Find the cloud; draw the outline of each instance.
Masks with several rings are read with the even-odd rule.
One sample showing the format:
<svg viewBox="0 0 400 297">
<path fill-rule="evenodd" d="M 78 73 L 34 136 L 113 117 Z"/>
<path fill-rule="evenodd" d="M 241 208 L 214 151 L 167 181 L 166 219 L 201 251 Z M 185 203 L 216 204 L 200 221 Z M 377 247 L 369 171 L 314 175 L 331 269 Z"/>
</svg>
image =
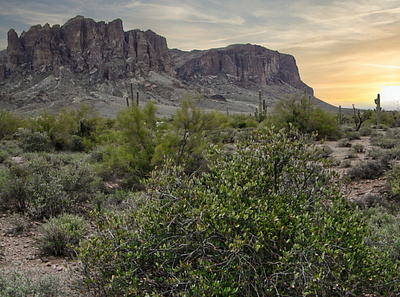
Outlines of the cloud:
<svg viewBox="0 0 400 297">
<path fill-rule="evenodd" d="M 376 67 L 385 68 L 396 69 L 400 69 L 400 66 L 396 66 L 384 65 L 373 64 L 365 63 L 360 64 L 362 65 Z"/>
<path fill-rule="evenodd" d="M 150 3 L 144 3 L 137 0 L 126 5 L 126 8 L 138 9 L 146 13 L 146 16 L 154 19 L 171 21 L 176 22 L 180 21 L 187 22 L 206 23 L 217 24 L 223 24 L 240 25 L 244 22 L 243 18 L 237 15 L 230 15 L 223 12 L 216 13 L 215 11 L 210 11 L 204 7 L 201 9 L 197 9 L 191 5 L 186 5 L 180 2 L 175 4 L 172 0 L 170 5 Z"/>
</svg>

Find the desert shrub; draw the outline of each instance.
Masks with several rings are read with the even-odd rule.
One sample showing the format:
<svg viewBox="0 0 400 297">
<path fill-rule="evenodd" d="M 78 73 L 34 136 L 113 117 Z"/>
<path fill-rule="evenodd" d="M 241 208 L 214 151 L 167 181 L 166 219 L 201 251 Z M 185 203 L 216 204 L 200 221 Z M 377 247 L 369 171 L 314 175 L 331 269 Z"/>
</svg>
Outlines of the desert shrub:
<svg viewBox="0 0 400 297">
<path fill-rule="evenodd" d="M 2 163 L 7 160 L 8 156 L 8 153 L 6 151 L 0 150 L 0 163 Z"/>
<path fill-rule="evenodd" d="M 4 140 L 1 142 L 0 143 L 0 150 L 7 153 L 10 156 L 17 156 L 23 154 L 23 150 L 20 146 L 19 142 L 15 139 L 11 140 Z"/>
<path fill-rule="evenodd" d="M 0 112 L 0 140 L 6 137 L 10 138 L 23 124 L 23 122 L 22 118 L 11 112 L 4 109 L 3 108 Z"/>
<path fill-rule="evenodd" d="M 47 133 L 43 132 L 39 132 L 26 129 L 20 129 L 18 132 L 18 138 L 20 142 L 21 146 L 25 152 L 43 152 L 41 151 L 47 152 L 51 151 L 53 148 L 51 141 Z"/>
<path fill-rule="evenodd" d="M 142 110 L 136 105 L 130 108 L 124 109 L 119 113 L 117 118 L 116 129 L 111 136 L 105 154 L 103 154 L 103 163 L 106 171 L 115 173 L 118 177 L 126 180 L 128 184 L 135 184 L 142 178 L 148 175 L 152 168 L 152 161 L 156 144 L 157 121 L 155 111 L 156 113 L 155 105 L 149 102 Z"/>
<path fill-rule="evenodd" d="M 385 152 L 385 151 L 379 148 L 373 148 L 368 152 L 368 156 L 375 160 L 380 158 Z"/>
<path fill-rule="evenodd" d="M 369 235 L 368 227 L 355 207 L 340 195 L 340 191 L 333 181 L 333 176 L 321 166 L 321 161 L 316 149 L 311 149 L 300 135 L 266 131 L 261 135 L 255 135 L 246 143 L 238 144 L 236 152 L 229 155 L 221 155 L 218 150 L 211 150 L 208 159 L 209 165 L 208 172 L 200 175 L 186 175 L 181 167 L 173 166 L 168 162 L 151 176 L 146 193 L 136 198 L 136 206 L 127 211 L 97 215 L 96 222 L 99 231 L 81 245 L 80 253 L 86 285 L 93 287 L 98 295 L 117 295 L 144 296 L 148 295 L 193 296 L 303 296 L 309 294 L 317 296 L 330 296 L 361 295 L 372 292 L 386 294 L 395 281 L 392 276 L 398 267 L 366 246 L 364 241 Z"/>
<path fill-rule="evenodd" d="M 318 152 L 322 158 L 328 158 L 333 152 L 332 148 L 327 145 L 324 145 L 318 148 Z"/>
<path fill-rule="evenodd" d="M 11 217 L 10 219 L 11 229 L 7 230 L 7 233 L 18 234 L 23 234 L 27 232 L 31 229 L 32 225 L 28 218 L 18 213 L 14 213 Z"/>
<path fill-rule="evenodd" d="M 355 132 L 355 128 L 353 123 L 353 125 L 347 124 L 343 124 L 345 125 L 341 125 L 340 128 L 341 131 L 346 134 L 350 132 Z M 350 118 L 345 121 L 350 122 L 354 121 L 354 120 L 350 119 Z"/>
<path fill-rule="evenodd" d="M 85 149 L 84 141 L 83 138 L 77 135 L 72 135 L 74 136 L 71 136 L 70 144 L 69 145 L 69 149 L 72 151 L 76 151 L 74 152 L 80 151 L 84 151 Z"/>
<path fill-rule="evenodd" d="M 342 160 L 340 164 L 341 167 L 346 168 L 350 168 L 351 166 L 351 161 L 349 160 Z"/>
<path fill-rule="evenodd" d="M 400 216 L 397 214 L 392 214 L 388 212 L 384 209 L 380 207 L 368 209 L 365 212 L 368 219 L 368 225 L 372 232 L 370 237 L 366 241 L 369 245 L 379 249 L 384 253 L 387 254 L 390 259 L 395 262 L 400 260 Z"/>
<path fill-rule="evenodd" d="M 362 136 L 370 136 L 372 132 L 372 127 L 371 129 L 370 125 L 364 125 L 360 128 L 359 133 Z"/>
<path fill-rule="evenodd" d="M 369 208 L 373 208 L 382 206 L 383 207 L 387 207 L 388 205 L 388 203 L 385 198 L 379 195 L 368 193 L 362 197 L 355 200 L 354 202 L 362 209 Z"/>
<path fill-rule="evenodd" d="M 351 144 L 350 139 L 347 138 L 343 138 L 339 140 L 337 145 L 339 146 L 337 147 L 351 147 Z"/>
<path fill-rule="evenodd" d="M 106 120 L 102 120 L 95 112 L 85 105 L 81 105 L 80 108 L 70 110 L 64 109 L 56 114 L 50 113 L 49 111 L 45 110 L 37 116 L 27 120 L 27 126 L 33 131 L 42 133 L 46 133 L 49 137 L 54 148 L 59 151 L 64 150 L 76 149 L 84 144 L 91 146 L 98 141 L 98 137 L 107 126 Z M 78 147 L 76 142 L 80 137 L 82 142 Z"/>
<path fill-rule="evenodd" d="M 338 139 L 340 135 L 340 130 L 339 132 L 336 116 L 334 114 L 315 107 L 311 99 L 306 94 L 300 97 L 296 96 L 281 99 L 274 107 L 271 118 L 269 117 L 268 121 L 275 125 L 278 130 L 282 128 L 293 127 L 304 133 L 312 133 L 316 132 L 319 139 Z"/>
<path fill-rule="evenodd" d="M 380 147 L 386 149 L 391 149 L 395 147 L 399 142 L 397 139 L 391 139 L 386 137 L 383 137 L 379 138 L 371 138 L 371 142 L 372 144 Z"/>
<path fill-rule="evenodd" d="M 395 147 L 386 151 L 385 153 L 389 155 L 390 159 L 394 159 L 399 160 L 400 158 L 400 145 L 396 145 Z"/>
<path fill-rule="evenodd" d="M 173 160 L 178 164 L 183 164 L 187 172 L 192 172 L 200 170 L 204 163 L 204 150 L 211 144 L 218 144 L 224 137 L 221 132 L 222 128 L 226 124 L 223 117 L 217 113 L 208 113 L 199 108 L 196 102 L 190 98 L 185 98 L 181 103 L 181 108 L 176 111 L 169 129 L 165 131 L 158 142 L 153 160 L 153 164 L 159 165 L 165 158 L 169 158 Z M 244 128 L 241 130 L 254 129 L 252 128 Z"/>
<path fill-rule="evenodd" d="M 400 137 L 398 129 L 390 129 L 384 134 L 379 132 L 375 133 L 372 133 L 371 136 L 370 140 L 373 145 L 378 146 L 385 149 L 391 149 L 393 148 L 400 143 Z"/>
<path fill-rule="evenodd" d="M 251 128 L 256 128 L 258 127 L 258 123 L 254 117 L 249 115 L 237 114 L 230 116 L 230 120 L 229 125 L 234 128 L 238 129 Z"/>
<path fill-rule="evenodd" d="M 355 153 L 363 153 L 364 151 L 364 146 L 362 144 L 356 143 L 358 144 L 354 144 L 352 147 L 352 148 Z"/>
<path fill-rule="evenodd" d="M 45 221 L 39 228 L 41 235 L 35 238 L 37 246 L 42 253 L 48 255 L 69 257 L 72 258 L 76 256 L 75 248 L 87 232 L 87 224 L 84 218 L 70 214 L 64 214 L 57 217 L 51 218 Z"/>
<path fill-rule="evenodd" d="M 83 202 L 89 201 L 94 194 L 101 189 L 100 180 L 97 178 L 93 168 L 89 163 L 82 161 L 72 161 L 68 162 L 66 158 L 47 155 L 43 155 L 31 154 L 26 162 L 21 165 L 13 165 L 9 168 L 2 169 L 0 180 L 0 197 L 3 203 L 10 206 L 15 206 L 16 210 L 36 218 L 46 218 L 54 216 L 64 212 L 71 212 L 78 211 Z"/>
<path fill-rule="evenodd" d="M 51 297 L 64 296 L 59 278 L 51 275 L 41 276 L 41 274 L 36 271 L 31 271 L 25 270 L 20 267 L 16 268 L 11 271 L 6 271 L 0 270 L 0 297 L 8 297 L 13 296 L 17 297 L 22 296 Z"/>
<path fill-rule="evenodd" d="M 387 174 L 387 185 L 391 196 L 396 198 L 400 197 L 400 166 L 396 164 Z"/>
<path fill-rule="evenodd" d="M 347 132 L 346 134 L 346 138 L 350 140 L 350 141 L 352 140 L 359 139 L 361 138 L 359 133 L 358 132 L 350 131 L 352 132 Z"/>
<path fill-rule="evenodd" d="M 348 159 L 353 159 L 357 158 L 357 155 L 353 152 L 350 151 L 348 154 L 346 154 L 345 158 Z"/>
<path fill-rule="evenodd" d="M 375 179 L 382 176 L 389 166 L 388 160 L 384 159 L 385 158 L 381 158 L 379 159 L 366 162 L 358 164 L 347 171 L 347 175 L 352 179 Z"/>
</svg>

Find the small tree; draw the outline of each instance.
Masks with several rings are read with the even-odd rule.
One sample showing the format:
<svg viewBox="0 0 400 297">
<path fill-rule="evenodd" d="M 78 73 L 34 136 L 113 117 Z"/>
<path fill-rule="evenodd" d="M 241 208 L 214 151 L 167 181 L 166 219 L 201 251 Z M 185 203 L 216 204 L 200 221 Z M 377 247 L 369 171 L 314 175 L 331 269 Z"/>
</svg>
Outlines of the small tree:
<svg viewBox="0 0 400 297">
<path fill-rule="evenodd" d="M 109 143 L 105 157 L 105 165 L 120 176 L 128 179 L 132 181 L 136 181 L 142 177 L 147 176 L 152 169 L 152 161 L 156 145 L 156 132 L 157 128 L 156 107 L 149 101 L 142 110 L 136 105 L 125 109 L 120 112 L 117 117 L 115 134 L 110 137 L 112 143 Z"/>
<path fill-rule="evenodd" d="M 272 124 L 276 126 L 278 130 L 282 128 L 291 128 L 293 127 L 297 129 L 302 133 L 308 133 L 317 132 L 319 138 L 337 138 L 339 134 L 338 125 L 335 115 L 314 106 L 311 98 L 307 95 L 302 95 L 301 97 L 295 96 L 283 98 L 275 105 L 271 119 Z"/>
<path fill-rule="evenodd" d="M 372 111 L 368 110 L 366 110 L 362 112 L 360 110 L 356 110 L 354 103 L 353 106 L 353 116 L 356 129 L 356 131 L 360 131 L 358 130 L 360 129 L 362 124 L 371 117 L 372 113 Z"/>
</svg>

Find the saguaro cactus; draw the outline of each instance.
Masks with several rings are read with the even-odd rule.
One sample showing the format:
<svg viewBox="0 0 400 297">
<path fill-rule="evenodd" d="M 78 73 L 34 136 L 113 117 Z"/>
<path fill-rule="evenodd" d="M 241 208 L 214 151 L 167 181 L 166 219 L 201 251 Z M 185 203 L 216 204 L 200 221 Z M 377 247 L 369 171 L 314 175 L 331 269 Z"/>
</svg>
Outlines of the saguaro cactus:
<svg viewBox="0 0 400 297">
<path fill-rule="evenodd" d="M 261 122 L 266 118 L 267 114 L 267 108 L 265 100 L 262 100 L 261 90 L 259 90 L 259 110 L 257 107 L 255 113 L 255 117 L 258 122 Z"/>
<path fill-rule="evenodd" d="M 134 104 L 134 98 L 133 85 L 132 83 L 130 84 L 131 90 L 131 97 L 132 107 Z M 136 105 L 139 106 L 139 91 L 137 91 L 136 94 Z M 127 102 L 128 106 L 129 106 L 128 100 Z"/>
<path fill-rule="evenodd" d="M 381 119 L 381 113 L 380 98 L 380 94 L 377 94 L 377 98 L 374 100 L 376 105 L 377 105 L 376 109 L 376 113 L 377 125 L 380 125 Z"/>
</svg>

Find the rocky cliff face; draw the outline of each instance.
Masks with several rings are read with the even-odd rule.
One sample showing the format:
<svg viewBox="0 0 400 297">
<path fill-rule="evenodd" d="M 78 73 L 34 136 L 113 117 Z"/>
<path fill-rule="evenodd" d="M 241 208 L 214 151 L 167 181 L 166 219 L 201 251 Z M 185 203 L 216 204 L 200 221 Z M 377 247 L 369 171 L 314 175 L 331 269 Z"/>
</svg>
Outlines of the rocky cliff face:
<svg viewBox="0 0 400 297">
<path fill-rule="evenodd" d="M 270 50 L 260 46 L 247 44 L 245 45 L 232 45 L 225 48 L 215 49 L 204 51 L 183 52 L 178 50 L 172 50 L 172 54 L 177 64 L 177 75 L 182 79 L 188 81 L 192 81 L 200 77 L 208 75 L 216 75 L 220 73 L 224 73 L 234 77 L 239 85 L 245 87 L 250 83 L 265 85 L 272 84 L 281 84 L 286 83 L 299 89 L 304 90 L 309 94 L 313 95 L 313 90 L 301 81 L 296 63 L 293 56 Z"/>
<path fill-rule="evenodd" d="M 108 23 L 95 21 L 78 15 L 62 26 L 56 25 L 51 27 L 47 24 L 43 26 L 39 25 L 34 26 L 27 32 L 23 32 L 19 38 L 14 30 L 8 31 L 7 67 L 11 72 L 20 69 L 32 69 L 36 71 L 41 71 L 46 68 L 52 69 L 57 78 L 60 74 L 60 67 L 68 66 L 77 72 L 86 72 L 93 73 L 98 71 L 100 79 L 113 79 L 125 77 L 132 77 L 152 71 L 166 73 L 173 76 L 175 72 L 173 60 L 168 51 L 166 39 L 149 30 L 145 32 L 138 30 L 123 32 L 122 20 L 118 19 Z"/>
<path fill-rule="evenodd" d="M 5 108 L 25 113 L 33 113 L 45 109 L 56 111 L 65 107 L 74 107 L 83 102 L 92 106 L 106 116 L 115 116 L 119 110 L 127 105 L 127 99 L 132 96 L 132 89 L 139 93 L 142 101 L 152 100 L 156 105 L 161 115 L 171 115 L 179 105 L 180 100 L 188 94 L 195 96 L 202 95 L 200 106 L 207 110 L 220 110 L 225 112 L 253 114 L 258 105 L 259 89 L 269 108 L 273 106 L 281 97 L 294 95 L 313 94 L 313 90 L 301 81 L 295 60 L 292 56 L 280 53 L 255 45 L 234 45 L 219 49 L 186 52 L 168 49 L 166 39 L 151 31 L 132 30 L 124 32 L 121 19 L 106 23 L 78 16 L 61 25 L 35 25 L 19 36 L 12 28 L 8 33 L 8 47 L 6 51 L 0 51 L 0 108 Z"/>
</svg>

